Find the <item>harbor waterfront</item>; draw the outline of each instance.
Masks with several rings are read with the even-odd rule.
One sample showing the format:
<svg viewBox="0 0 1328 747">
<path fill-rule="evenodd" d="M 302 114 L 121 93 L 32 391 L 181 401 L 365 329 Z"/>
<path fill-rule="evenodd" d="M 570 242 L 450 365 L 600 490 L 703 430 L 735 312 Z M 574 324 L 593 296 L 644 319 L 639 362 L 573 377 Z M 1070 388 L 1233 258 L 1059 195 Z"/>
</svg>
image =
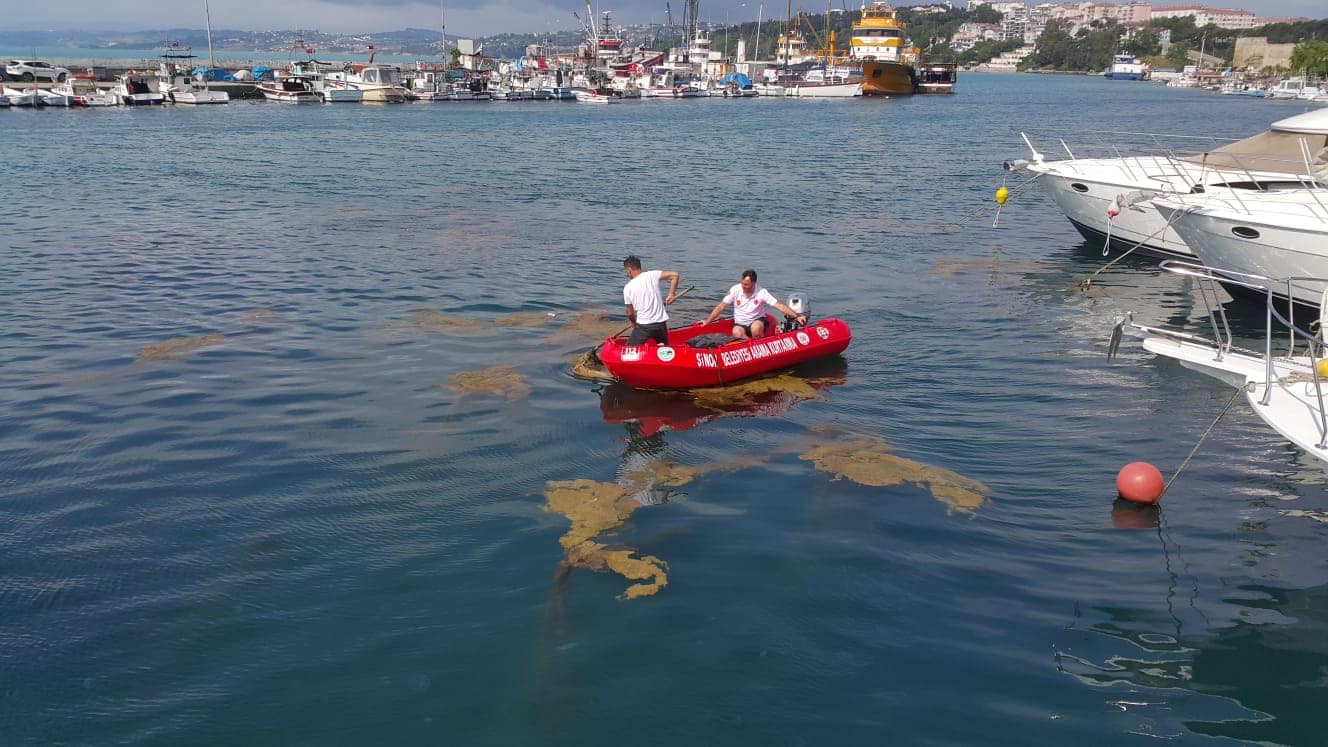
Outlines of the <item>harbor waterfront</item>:
<svg viewBox="0 0 1328 747">
<path fill-rule="evenodd" d="M 0 735 L 4 744 L 1014 744 L 1321 744 L 1328 649 L 1328 475 L 1241 407 L 1225 415 L 1155 512 L 1116 505 L 1114 476 L 1125 463 L 1147 459 L 1171 476 L 1230 397 L 1231 388 L 1129 344 L 1109 363 L 1106 342 L 1116 317 L 1201 328 L 1209 315 L 1189 284 L 1142 258 L 1116 263 L 1083 292 L 1077 284 L 1107 262 L 1026 176 L 1002 173 L 1001 162 L 1029 155 L 1019 131 L 1055 128 L 1246 137 L 1311 107 L 1086 76 L 966 75 L 954 96 L 560 105 L 286 107 L 240 100 L 224 106 L 0 111 L 9 175 L 0 185 L 6 275 L 0 313 Z M 675 327 L 700 321 L 749 266 L 780 300 L 805 292 L 813 319 L 840 318 L 853 327 L 846 352 L 752 387 L 670 397 L 572 378 L 572 362 L 623 325 L 622 260 L 629 253 L 697 288 L 668 309 Z M 1237 333 L 1258 341 L 1263 309 L 1234 301 L 1225 308 Z M 995 189 L 1011 190 L 994 230 Z"/>
</svg>

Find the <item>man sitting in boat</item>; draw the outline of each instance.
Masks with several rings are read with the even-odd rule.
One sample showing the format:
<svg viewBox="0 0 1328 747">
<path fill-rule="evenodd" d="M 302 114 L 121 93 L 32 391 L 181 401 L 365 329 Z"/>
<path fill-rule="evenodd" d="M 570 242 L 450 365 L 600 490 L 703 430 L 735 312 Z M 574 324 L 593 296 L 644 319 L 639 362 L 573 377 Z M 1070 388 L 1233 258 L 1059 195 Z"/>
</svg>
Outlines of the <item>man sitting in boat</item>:
<svg viewBox="0 0 1328 747">
<path fill-rule="evenodd" d="M 704 324 L 708 324 L 714 321 L 730 303 L 734 304 L 734 324 L 731 335 L 744 339 L 754 339 L 763 337 L 767 333 L 765 318 L 767 305 L 772 306 L 789 316 L 795 318 L 799 324 L 806 324 L 806 318 L 778 300 L 764 288 L 757 284 L 757 274 L 755 270 L 749 269 L 743 272 L 740 283 L 732 286 L 722 300 L 711 311 Z"/>
<path fill-rule="evenodd" d="M 662 345 L 668 345 L 667 321 L 668 317 L 664 307 L 674 302 L 680 275 L 676 270 L 663 270 L 643 271 L 640 259 L 635 256 L 628 256 L 622 264 L 630 280 L 624 286 L 623 294 L 627 316 L 633 327 L 626 345 L 637 346 L 652 338 Z M 670 284 L 667 298 L 661 298 L 660 280 L 668 280 Z"/>
</svg>

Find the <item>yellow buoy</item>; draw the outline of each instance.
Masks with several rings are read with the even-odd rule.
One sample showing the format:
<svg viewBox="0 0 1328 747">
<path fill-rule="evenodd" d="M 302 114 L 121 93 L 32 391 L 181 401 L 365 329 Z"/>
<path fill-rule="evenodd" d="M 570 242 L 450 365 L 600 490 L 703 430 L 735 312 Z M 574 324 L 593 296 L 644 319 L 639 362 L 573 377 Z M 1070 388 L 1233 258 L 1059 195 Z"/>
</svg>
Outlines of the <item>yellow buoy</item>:
<svg viewBox="0 0 1328 747">
<path fill-rule="evenodd" d="M 1320 378 L 1328 378 L 1328 358 L 1317 361 L 1316 368 L 1317 373 Z"/>
<path fill-rule="evenodd" d="M 996 190 L 995 195 L 996 202 L 999 206 L 1003 206 L 1006 202 L 1010 193 L 1006 187 L 1002 186 Z"/>
</svg>

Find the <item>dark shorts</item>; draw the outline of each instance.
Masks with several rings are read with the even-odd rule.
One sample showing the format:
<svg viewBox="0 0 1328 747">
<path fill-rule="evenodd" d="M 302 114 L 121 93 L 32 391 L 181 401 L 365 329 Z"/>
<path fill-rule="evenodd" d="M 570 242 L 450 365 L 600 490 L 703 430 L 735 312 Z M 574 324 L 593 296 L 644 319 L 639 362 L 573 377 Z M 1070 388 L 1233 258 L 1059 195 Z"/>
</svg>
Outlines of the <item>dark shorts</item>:
<svg viewBox="0 0 1328 747">
<path fill-rule="evenodd" d="M 639 324 L 634 327 L 626 342 L 628 346 L 639 346 L 648 340 L 653 339 L 663 346 L 668 344 L 667 322 L 649 324 Z"/>
<path fill-rule="evenodd" d="M 735 322 L 734 326 L 738 327 L 744 330 L 748 337 L 753 337 L 752 326 L 756 324 L 758 321 L 767 326 L 765 319 L 761 319 L 757 320 L 754 320 L 751 324 L 745 325 L 738 324 Z M 768 329 L 764 329 L 763 332 L 768 332 Z"/>
</svg>

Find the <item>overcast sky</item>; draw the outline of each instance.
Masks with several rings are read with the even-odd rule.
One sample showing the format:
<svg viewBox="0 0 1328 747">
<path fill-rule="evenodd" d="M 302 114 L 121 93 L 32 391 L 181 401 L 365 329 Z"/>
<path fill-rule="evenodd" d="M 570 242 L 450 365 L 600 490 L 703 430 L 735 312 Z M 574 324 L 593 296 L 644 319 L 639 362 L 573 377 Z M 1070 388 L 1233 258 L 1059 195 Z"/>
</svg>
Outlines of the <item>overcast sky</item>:
<svg viewBox="0 0 1328 747">
<path fill-rule="evenodd" d="M 438 28 L 441 4 L 404 0 L 288 0 L 277 3 L 266 0 L 209 0 L 213 28 L 262 29 L 312 29 L 332 33 L 390 31 L 408 27 Z M 3 12 L 8 29 L 143 30 L 174 27 L 203 28 L 204 20 L 203 0 L 169 3 L 140 0 L 61 0 L 57 2 L 18 2 Z M 448 34 L 480 36 L 504 32 L 539 32 L 579 28 L 572 11 L 584 12 L 584 0 L 528 0 L 445 0 Z M 1266 17 L 1301 16 L 1313 18 L 1328 16 L 1328 4 L 1321 0 L 1239 0 L 1235 2 L 1207 3 L 1212 7 L 1241 7 Z M 665 21 L 665 0 L 592 0 L 624 23 Z M 701 0 L 700 19 L 718 24 L 756 19 L 762 0 Z M 764 2 L 765 18 L 783 18 L 786 2 Z M 676 22 L 680 21 L 685 0 L 669 0 Z M 862 0 L 833 0 L 835 7 L 859 8 Z M 1193 0 L 1156 0 L 1154 6 L 1193 4 Z M 800 3 L 810 10 L 820 9 L 814 1 Z"/>
</svg>

